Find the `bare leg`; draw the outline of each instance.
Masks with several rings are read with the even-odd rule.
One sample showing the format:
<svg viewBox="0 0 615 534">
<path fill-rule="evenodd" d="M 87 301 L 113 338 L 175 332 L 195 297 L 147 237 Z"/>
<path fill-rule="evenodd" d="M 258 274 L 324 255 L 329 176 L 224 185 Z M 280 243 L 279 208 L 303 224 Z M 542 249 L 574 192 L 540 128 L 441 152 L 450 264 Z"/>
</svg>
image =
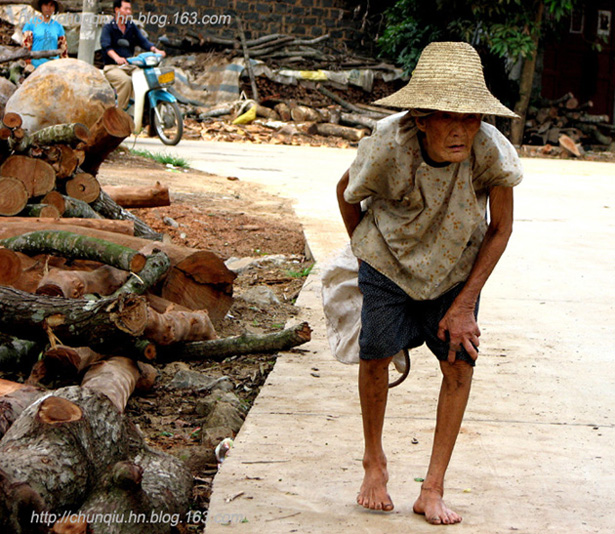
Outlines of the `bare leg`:
<svg viewBox="0 0 615 534">
<path fill-rule="evenodd" d="M 394 506 L 387 490 L 388 475 L 387 463 L 382 444 L 382 435 L 388 392 L 388 368 L 392 358 L 388 358 L 380 360 L 364 360 L 360 361 L 359 378 L 359 391 L 362 413 L 365 447 L 363 466 L 365 471 L 364 478 L 357 500 L 359 504 L 368 509 L 388 511 L 393 510 Z"/>
<path fill-rule="evenodd" d="M 452 364 L 445 362 L 440 362 L 443 378 L 438 404 L 436 426 L 432 454 L 427 474 L 419 496 L 414 505 L 414 512 L 418 514 L 424 514 L 428 522 L 434 524 L 453 524 L 461 522 L 462 518 L 443 503 L 444 485 L 444 478 L 461 425 L 470 392 L 473 368 L 465 362 L 457 360 Z"/>
</svg>

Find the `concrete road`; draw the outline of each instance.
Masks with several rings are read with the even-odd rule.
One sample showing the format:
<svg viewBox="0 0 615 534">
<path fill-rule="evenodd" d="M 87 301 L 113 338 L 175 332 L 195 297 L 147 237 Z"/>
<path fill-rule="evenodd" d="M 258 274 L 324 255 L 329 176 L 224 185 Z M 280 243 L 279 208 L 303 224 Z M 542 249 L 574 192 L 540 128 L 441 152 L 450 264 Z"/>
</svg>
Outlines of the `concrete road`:
<svg viewBox="0 0 615 534">
<path fill-rule="evenodd" d="M 390 394 L 385 433 L 391 478 L 389 489 L 397 508 L 390 514 L 365 512 L 354 503 L 361 480 L 362 436 L 356 389 L 356 368 L 334 362 L 327 344 L 319 296 L 320 284 L 318 267 L 308 279 L 298 303 L 315 332 L 306 354 L 282 354 L 263 388 L 215 482 L 206 534 L 228 532 L 229 528 L 251 534 L 261 530 L 271 533 L 376 533 L 439 532 L 447 529 L 469 534 L 524 533 L 612 533 L 615 504 L 615 352 L 615 283 L 615 164 L 552 160 L 524 160 L 526 179 L 516 190 L 516 224 L 510 246 L 482 294 L 480 322 L 483 335 L 472 395 L 447 479 L 447 502 L 465 517 L 456 527 L 432 527 L 410 509 L 428 461 L 440 375 L 433 357 L 421 348 L 412 352 L 413 369 L 407 381 Z M 321 264 L 346 238 L 335 207 L 334 185 L 355 154 L 349 151 L 202 143 L 182 143 L 178 147 L 198 168 L 262 183 L 271 191 L 295 200 L 311 247 Z"/>
</svg>

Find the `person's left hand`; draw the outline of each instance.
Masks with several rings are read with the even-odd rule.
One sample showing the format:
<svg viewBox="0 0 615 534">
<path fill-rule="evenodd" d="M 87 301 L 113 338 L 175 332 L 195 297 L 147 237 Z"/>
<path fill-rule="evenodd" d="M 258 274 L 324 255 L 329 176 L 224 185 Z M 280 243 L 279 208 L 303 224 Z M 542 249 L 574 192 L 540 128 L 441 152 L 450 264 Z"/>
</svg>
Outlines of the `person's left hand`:
<svg viewBox="0 0 615 534">
<path fill-rule="evenodd" d="M 153 47 L 151 51 L 157 54 L 159 54 L 163 56 L 164 57 L 166 57 L 166 52 L 155 47 Z"/>
<path fill-rule="evenodd" d="M 453 303 L 439 324 L 438 334 L 438 338 L 449 343 L 448 361 L 453 364 L 456 357 L 456 353 L 463 347 L 475 361 L 478 356 L 479 337 L 481 333 L 475 318 L 474 311 L 474 307 L 470 307 Z"/>
</svg>

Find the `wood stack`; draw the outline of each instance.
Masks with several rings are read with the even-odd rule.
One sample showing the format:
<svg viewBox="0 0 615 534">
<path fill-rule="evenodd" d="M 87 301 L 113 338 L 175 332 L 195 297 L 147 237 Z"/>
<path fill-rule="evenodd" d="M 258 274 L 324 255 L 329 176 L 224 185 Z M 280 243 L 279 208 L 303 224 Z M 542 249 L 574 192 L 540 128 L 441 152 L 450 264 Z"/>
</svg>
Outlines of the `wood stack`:
<svg viewBox="0 0 615 534">
<path fill-rule="evenodd" d="M 524 136 L 524 144 L 533 145 L 555 146 L 559 145 L 569 152 L 577 156 L 582 154 L 581 145 L 598 145 L 609 146 L 613 140 L 612 135 L 615 130 L 607 115 L 591 114 L 593 102 L 580 103 L 572 93 L 567 93 L 560 98 L 553 100 L 542 100 L 539 106 L 531 107 L 528 111 Z"/>
<path fill-rule="evenodd" d="M 86 520 L 88 515 L 113 511 L 120 517 L 164 511 L 184 517 L 191 497 L 192 477 L 180 461 L 150 448 L 123 413 L 133 390 L 152 388 L 156 374 L 151 361 L 219 359 L 235 354 L 285 350 L 310 340 L 311 329 L 305 323 L 271 335 L 218 339 L 215 324 L 230 308 L 234 275 L 215 254 L 154 240 L 157 234 L 113 200 L 128 192 L 102 189 L 95 176 L 102 161 L 133 129 L 122 112 L 112 107 L 90 131 L 82 125 L 65 125 L 30 135 L 20 132 L 19 116 L 5 116 L 0 161 L 0 298 L 0 365 L 3 370 L 30 373 L 25 385 L 0 380 L 0 530 L 10 532 L 57 532 L 106 532 L 104 525 Z M 33 514 L 61 512 L 72 509 L 75 521 L 35 522 Z M 161 522 L 147 526 L 150 533 L 170 534 L 170 524 Z M 168 192 L 159 187 L 152 188 L 158 202 L 168 202 Z M 43 386 L 57 380 L 69 386 L 47 392 Z"/>
</svg>

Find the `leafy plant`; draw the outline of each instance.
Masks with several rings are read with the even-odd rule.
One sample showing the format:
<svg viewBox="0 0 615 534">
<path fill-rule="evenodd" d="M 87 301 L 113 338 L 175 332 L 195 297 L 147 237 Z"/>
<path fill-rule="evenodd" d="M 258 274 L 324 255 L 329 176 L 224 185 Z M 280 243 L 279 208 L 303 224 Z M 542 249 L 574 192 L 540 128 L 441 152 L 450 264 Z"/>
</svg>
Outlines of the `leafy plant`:
<svg viewBox="0 0 615 534">
<path fill-rule="evenodd" d="M 138 149 L 130 149 L 130 153 L 139 156 L 147 158 L 158 162 L 164 165 L 171 165 L 175 167 L 185 168 L 189 168 L 189 162 L 185 159 L 175 155 L 170 154 L 166 152 L 157 152 L 155 153 L 148 150 Z"/>
</svg>

